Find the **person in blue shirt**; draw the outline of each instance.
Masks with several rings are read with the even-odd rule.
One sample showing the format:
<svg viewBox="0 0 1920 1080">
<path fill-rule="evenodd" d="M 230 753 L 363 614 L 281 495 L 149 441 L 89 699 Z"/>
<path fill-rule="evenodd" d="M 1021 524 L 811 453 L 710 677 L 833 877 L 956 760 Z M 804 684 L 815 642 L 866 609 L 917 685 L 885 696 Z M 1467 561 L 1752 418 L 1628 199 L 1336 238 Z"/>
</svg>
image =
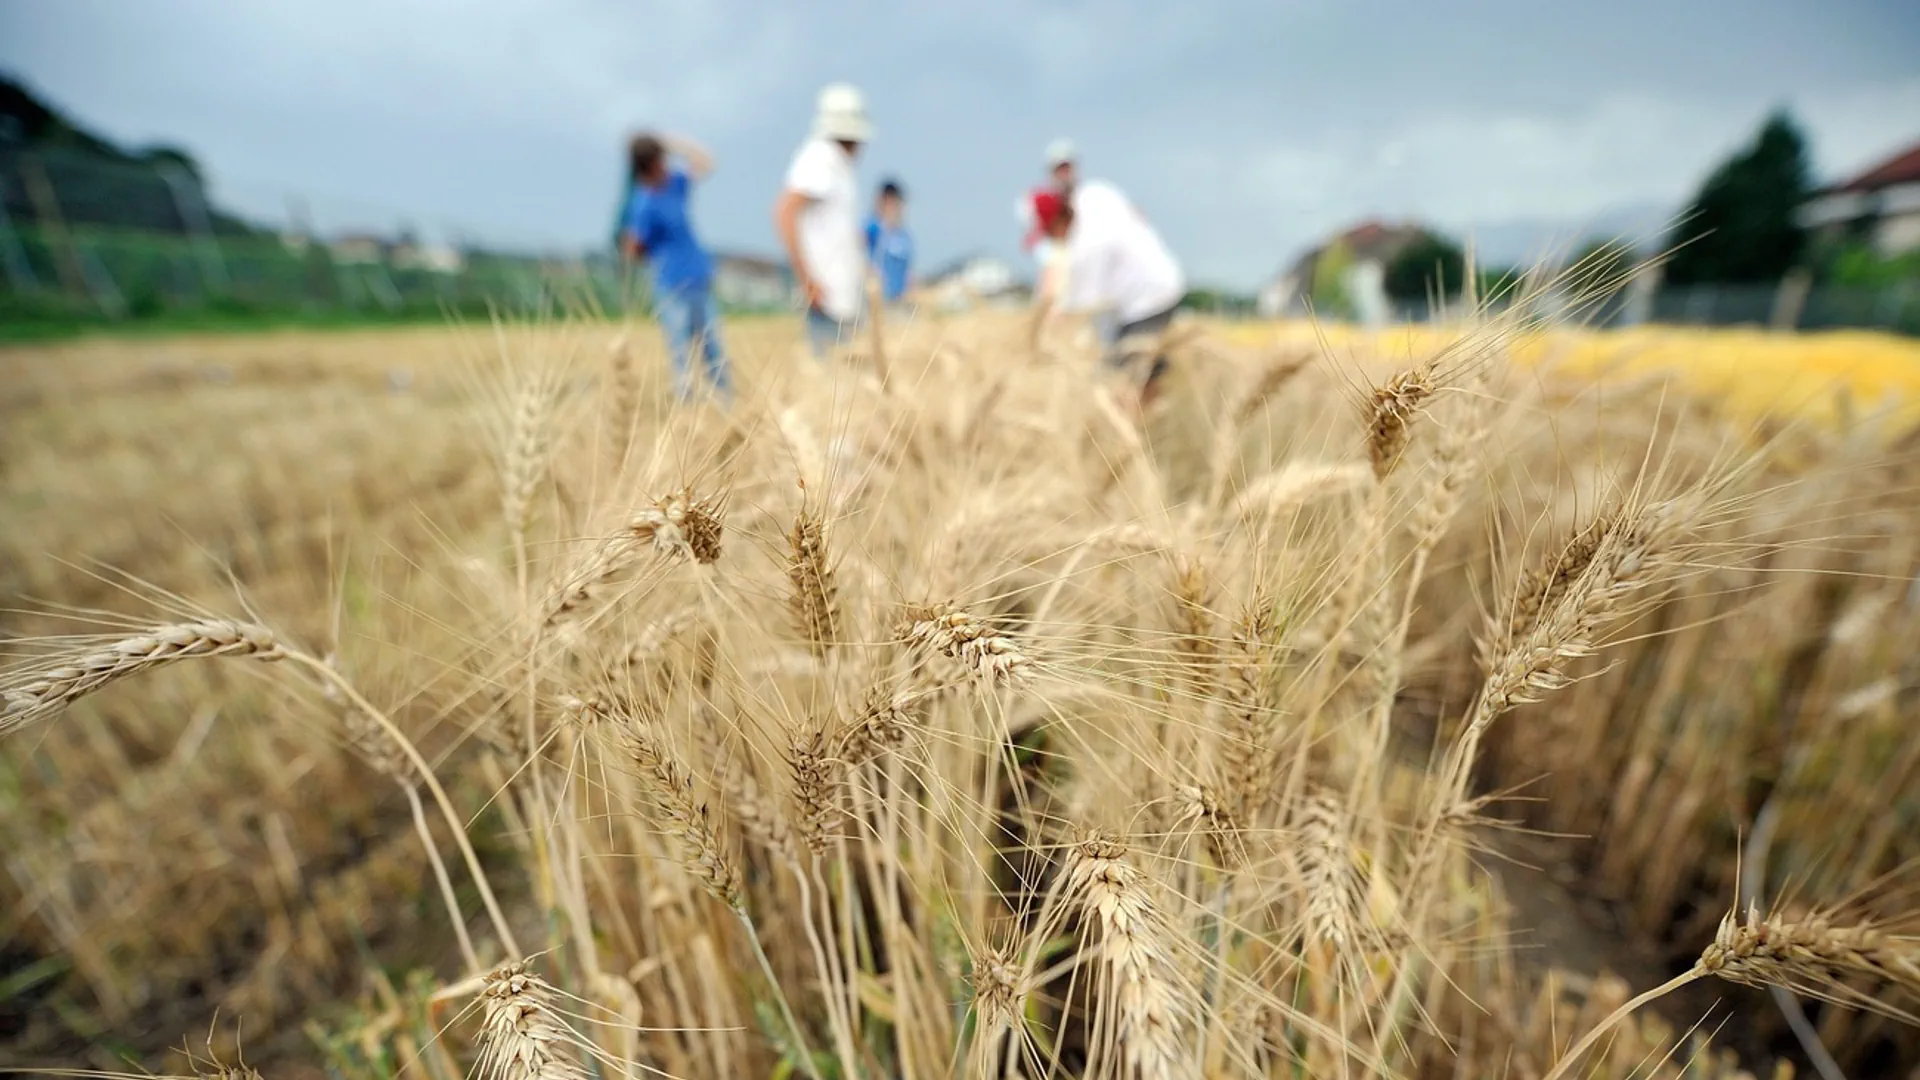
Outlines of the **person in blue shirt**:
<svg viewBox="0 0 1920 1080">
<path fill-rule="evenodd" d="M 899 182 L 889 179 L 880 186 L 875 213 L 866 226 L 866 243 L 870 263 L 878 276 L 883 300 L 887 305 L 898 305 L 912 285 L 911 268 L 913 253 L 911 236 L 904 227 L 904 191 Z"/>
<path fill-rule="evenodd" d="M 688 208 L 692 184 L 712 173 L 712 157 L 698 145 L 682 138 L 644 134 L 633 138 L 629 148 L 631 186 L 620 235 L 621 253 L 630 262 L 645 261 L 651 269 L 654 310 L 667 339 L 676 396 L 684 403 L 692 397 L 691 354 L 696 346 L 703 350 L 707 379 L 722 402 L 731 402 L 731 378 L 711 292 L 713 262 L 693 230 Z M 680 158 L 681 168 L 670 160 Z"/>
</svg>

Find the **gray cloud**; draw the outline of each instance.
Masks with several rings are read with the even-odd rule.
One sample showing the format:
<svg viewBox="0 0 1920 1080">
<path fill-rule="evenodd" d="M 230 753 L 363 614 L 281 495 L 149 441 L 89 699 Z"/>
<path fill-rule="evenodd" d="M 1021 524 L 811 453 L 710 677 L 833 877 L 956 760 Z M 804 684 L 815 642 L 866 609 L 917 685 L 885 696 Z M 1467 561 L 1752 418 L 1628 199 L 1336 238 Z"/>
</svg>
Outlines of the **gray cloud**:
<svg viewBox="0 0 1920 1080">
<path fill-rule="evenodd" d="M 1529 220 L 1577 224 L 1626 206 L 1677 208 L 1705 171 L 1777 104 L 1792 105 L 1810 128 L 1821 169 L 1837 174 L 1920 134 L 1920 9 L 1901 1 L 1816 5 L 1757 0 L 1559 5 L 1528 3 L 1317 5 L 1290 3 L 978 3 L 929 11 L 865 1 L 811 6 L 688 2 L 633 5 L 607 0 L 363 0 L 247 5 L 191 0 L 159 5 L 70 0 L 0 6 L 0 61 L 115 138 L 182 142 L 203 158 L 226 202 L 275 218 L 300 194 L 324 225 L 418 226 L 512 244 L 564 249 L 603 242 L 612 217 L 623 133 L 641 124 L 683 129 L 716 149 L 723 167 L 700 197 L 701 226 L 716 247 L 772 249 L 768 207 L 820 83 L 846 77 L 867 89 L 880 133 L 863 166 L 869 181 L 891 172 L 908 182 L 923 253 L 934 261 L 974 249 L 1014 252 L 1013 199 L 1038 179 L 1040 148 L 1057 133 L 1077 138 L 1093 171 L 1122 185 L 1147 209 L 1197 278 L 1248 286 L 1328 230 L 1365 215 L 1421 216 L 1458 230 Z"/>
</svg>

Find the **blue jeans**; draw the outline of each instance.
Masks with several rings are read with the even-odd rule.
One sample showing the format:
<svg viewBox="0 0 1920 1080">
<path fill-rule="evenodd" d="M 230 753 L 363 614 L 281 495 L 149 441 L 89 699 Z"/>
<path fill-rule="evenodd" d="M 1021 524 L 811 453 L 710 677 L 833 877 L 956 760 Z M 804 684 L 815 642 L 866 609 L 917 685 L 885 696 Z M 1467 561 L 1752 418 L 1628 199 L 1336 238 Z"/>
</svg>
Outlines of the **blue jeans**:
<svg viewBox="0 0 1920 1080">
<path fill-rule="evenodd" d="M 807 311 L 805 321 L 806 332 L 811 352 L 816 359 L 824 358 L 838 345 L 852 339 L 854 323 L 838 321 L 819 309 L 810 306 Z"/>
<path fill-rule="evenodd" d="M 703 351 L 707 378 L 717 396 L 724 402 L 731 402 L 732 390 L 729 368 L 710 291 L 706 286 L 680 288 L 656 294 L 654 301 L 655 314 L 666 336 L 672 365 L 674 391 L 679 401 L 686 402 L 692 398 L 690 353 L 697 344 Z"/>
</svg>

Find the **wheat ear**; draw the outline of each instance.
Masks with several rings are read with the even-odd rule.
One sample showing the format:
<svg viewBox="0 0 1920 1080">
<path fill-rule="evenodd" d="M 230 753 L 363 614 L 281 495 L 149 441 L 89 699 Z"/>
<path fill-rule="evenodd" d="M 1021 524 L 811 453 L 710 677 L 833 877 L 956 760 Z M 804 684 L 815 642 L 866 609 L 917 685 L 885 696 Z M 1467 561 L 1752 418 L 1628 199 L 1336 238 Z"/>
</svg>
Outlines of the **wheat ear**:
<svg viewBox="0 0 1920 1080">
<path fill-rule="evenodd" d="M 1369 483 L 1371 475 L 1366 465 L 1293 461 L 1248 483 L 1234 499 L 1229 511 L 1235 518 L 1261 523 L 1318 499 L 1353 491 Z"/>
<path fill-rule="evenodd" d="M 1728 913 L 1698 961 L 1699 970 L 1722 979 L 1755 987 L 1779 986 L 1840 1005 L 1864 1008 L 1919 1026 L 1920 1016 L 1895 1008 L 1879 998 L 1867 996 L 1848 984 L 1862 980 L 1899 989 L 1920 1000 L 1920 937 L 1887 934 L 1869 926 L 1836 926 L 1820 916 L 1794 922 L 1777 913 L 1764 918 L 1752 907 L 1743 921 Z"/>
<path fill-rule="evenodd" d="M 682 490 L 656 499 L 653 505 L 637 512 L 628 524 L 628 532 L 635 541 L 650 543 L 657 552 L 688 557 L 701 564 L 711 564 L 720 558 L 724 530 L 725 496 L 697 496 L 689 489 Z"/>
<path fill-rule="evenodd" d="M 796 829 L 812 854 L 817 857 L 825 854 L 830 831 L 837 823 L 841 769 L 830 753 L 831 734 L 824 721 L 812 721 L 791 736 L 787 756 L 795 814 Z"/>
<path fill-rule="evenodd" d="M 1024 1015 L 1031 992 L 1030 980 L 1006 951 L 989 949 L 971 957 L 971 982 L 976 1025 L 969 1051 L 970 1064 L 967 1075 L 980 1078 L 1011 1075 L 1003 1059 L 1014 1051 L 1010 1047 L 1004 1056 L 1001 1048 Z"/>
<path fill-rule="evenodd" d="M 616 445 L 623 455 L 631 443 L 638 411 L 639 388 L 638 375 L 627 335 L 623 332 L 614 339 L 609 348 L 608 423 L 616 438 Z"/>
<path fill-rule="evenodd" d="M 1211 605 L 1214 591 L 1212 579 L 1204 562 L 1196 555 L 1181 550 L 1174 555 L 1175 582 L 1174 597 L 1178 620 L 1180 654 L 1187 664 L 1189 681 L 1197 698 L 1207 697 L 1211 686 L 1211 670 L 1215 653 L 1214 616 Z"/>
<path fill-rule="evenodd" d="M 1183 784 L 1175 790 L 1176 823 L 1202 832 L 1206 840 L 1209 854 L 1215 864 L 1224 869 L 1233 869 L 1244 864 L 1246 856 L 1239 825 L 1225 799 L 1212 786 L 1204 784 Z"/>
<path fill-rule="evenodd" d="M 1423 364 L 1395 374 L 1369 395 L 1366 412 L 1367 450 L 1376 479 L 1385 481 L 1398 465 L 1410 440 L 1411 424 L 1436 388 L 1432 366 Z"/>
<path fill-rule="evenodd" d="M 838 640 L 839 621 L 835 572 L 830 562 L 824 521 L 818 512 L 803 504 L 788 535 L 789 553 L 787 572 L 792 589 L 790 603 L 795 622 L 814 655 L 825 657 Z"/>
<path fill-rule="evenodd" d="M 687 490 L 655 499 L 654 503 L 635 512 L 620 532 L 603 540 L 549 597 L 543 627 L 552 632 L 582 620 L 598 607 L 609 586 L 647 550 L 669 558 L 691 558 L 703 564 L 715 562 L 721 554 L 724 499 L 696 498 Z"/>
<path fill-rule="evenodd" d="M 691 772 L 660 739 L 647 719 L 633 714 L 624 704 L 605 697 L 584 698 L 575 696 L 563 699 L 563 707 L 581 723 L 606 722 L 622 750 L 633 760 L 651 786 L 648 800 L 681 842 L 683 866 L 715 897 L 739 914 L 745 910 L 740 873 L 722 845 L 706 803 L 697 797 Z"/>
<path fill-rule="evenodd" d="M 1525 634 L 1510 642 L 1495 658 L 1471 710 L 1462 737 L 1450 753 L 1443 774 L 1447 786 L 1440 793 L 1448 805 L 1459 800 L 1481 739 L 1492 722 L 1517 705 L 1534 702 L 1572 682 L 1566 670 L 1570 662 L 1595 652 L 1599 630 L 1621 615 L 1632 596 L 1660 579 L 1671 561 L 1671 548 L 1689 530 L 1700 509 L 1699 495 L 1687 494 L 1631 512 L 1616 512 L 1605 516 L 1596 536 L 1577 536 L 1561 557 L 1564 564 L 1582 563 L 1582 569 L 1530 624 Z"/>
<path fill-rule="evenodd" d="M 1909 1024 L 1920 1025 L 1920 1017 L 1854 988 L 1862 979 L 1920 997 L 1920 938 L 1887 934 L 1867 925 L 1837 926 L 1821 916 L 1795 922 L 1777 913 L 1764 918 L 1752 907 L 1743 921 L 1731 912 L 1724 916 L 1713 939 L 1690 970 L 1622 1005 L 1578 1041 L 1542 1080 L 1558 1080 L 1601 1037 L 1638 1008 L 1694 980 L 1710 976 L 1758 988 L 1778 986 L 1843 1006 L 1868 1010 Z"/>
<path fill-rule="evenodd" d="M 1300 837 L 1304 887 L 1307 894 L 1306 935 L 1310 942 L 1330 948 L 1336 956 L 1343 954 L 1353 938 L 1356 885 L 1350 843 L 1351 831 L 1343 804 L 1326 793 L 1310 794 L 1301 805 Z"/>
<path fill-rule="evenodd" d="M 555 1009 L 555 991 L 523 961 L 513 961 L 486 974 L 481 996 L 484 1011 L 479 1040 L 480 1055 L 476 1067 L 477 1080 L 586 1080 L 588 1074 L 579 1061 L 578 1049 L 581 1041 Z"/>
<path fill-rule="evenodd" d="M 990 683 L 1017 682 L 1023 677 L 1030 660 L 1010 636 L 951 604 L 910 606 L 899 626 L 899 634 L 915 649 L 943 654 Z"/>
<path fill-rule="evenodd" d="M 1246 427 L 1278 392 L 1311 362 L 1311 354 L 1282 355 L 1269 361 L 1237 397 L 1216 433 L 1209 460 L 1210 483 L 1206 506 L 1219 507 L 1227 484 L 1235 450 Z"/>
<path fill-rule="evenodd" d="M 158 626 L 140 634 L 129 636 L 89 652 L 72 655 L 47 667 L 25 671 L 26 680 L 6 688 L 2 697 L 6 706 L 0 714 L 0 733 L 56 715 L 72 703 L 119 680 L 183 660 L 206 657 L 248 657 L 271 663 L 289 655 L 270 629 L 254 623 L 223 619 L 206 620 Z"/>
<path fill-rule="evenodd" d="M 1154 904 L 1142 873 L 1125 862 L 1125 845 L 1098 835 L 1078 843 L 1068 872 L 1067 888 L 1101 932 L 1098 954 L 1105 977 L 1097 985 L 1102 998 L 1092 1037 L 1096 1054 L 1106 1049 L 1117 1054 L 1121 1075 L 1139 1080 L 1195 1077 L 1198 1073 L 1188 1032 L 1195 1015 L 1170 956 L 1168 940 L 1171 933 Z"/>
<path fill-rule="evenodd" d="M 1224 779 L 1227 801 L 1233 817 L 1243 826 L 1254 827 L 1263 816 L 1276 765 L 1271 737 L 1277 710 L 1270 667 L 1274 640 L 1278 635 L 1272 598 L 1265 590 L 1256 590 L 1241 614 L 1224 667 L 1221 696 L 1224 706 L 1220 773 Z"/>
<path fill-rule="evenodd" d="M 547 469 L 551 440 L 549 428 L 550 400 L 544 380 L 530 375 L 523 382 L 517 395 L 509 425 L 502 464 L 502 514 L 517 562 L 524 563 L 526 536 L 534 496 Z"/>
</svg>

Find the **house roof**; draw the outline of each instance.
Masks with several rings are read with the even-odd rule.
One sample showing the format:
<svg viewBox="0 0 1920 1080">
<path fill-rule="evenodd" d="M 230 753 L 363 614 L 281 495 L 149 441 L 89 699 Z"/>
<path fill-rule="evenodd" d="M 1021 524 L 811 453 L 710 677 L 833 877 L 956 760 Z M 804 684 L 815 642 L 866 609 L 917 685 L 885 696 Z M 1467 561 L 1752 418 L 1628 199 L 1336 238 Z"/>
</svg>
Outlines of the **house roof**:
<svg viewBox="0 0 1920 1080">
<path fill-rule="evenodd" d="M 930 284 L 936 284 L 964 273 L 971 267 L 984 262 L 999 264 L 1012 271 L 1012 266 L 1003 259 L 990 253 L 982 251 L 964 255 L 942 265 L 926 274 L 924 280 Z"/>
<path fill-rule="evenodd" d="M 1425 231 L 1421 226 L 1411 223 L 1392 225 L 1376 220 L 1368 220 L 1343 233 L 1341 237 L 1356 257 L 1387 259 L 1405 245 L 1419 238 Z"/>
<path fill-rule="evenodd" d="M 1282 277 L 1292 276 L 1298 283 L 1310 279 L 1317 262 L 1335 242 L 1343 242 L 1353 257 L 1364 260 L 1390 261 L 1401 249 L 1426 234 L 1428 230 L 1415 220 L 1394 224 L 1375 219 L 1367 219 L 1301 254 L 1282 273 Z"/>
<path fill-rule="evenodd" d="M 1916 142 L 1854 177 L 1830 189 L 1831 192 L 1864 193 L 1899 184 L 1920 182 L 1920 142 Z"/>
</svg>

